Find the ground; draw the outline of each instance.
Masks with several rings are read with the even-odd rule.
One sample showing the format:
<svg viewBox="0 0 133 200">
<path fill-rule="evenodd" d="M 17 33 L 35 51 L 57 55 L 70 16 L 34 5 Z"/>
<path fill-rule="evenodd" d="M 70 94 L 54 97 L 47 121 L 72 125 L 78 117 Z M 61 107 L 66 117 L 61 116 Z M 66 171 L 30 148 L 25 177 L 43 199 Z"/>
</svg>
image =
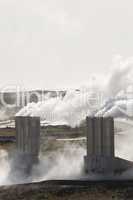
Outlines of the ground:
<svg viewBox="0 0 133 200">
<path fill-rule="evenodd" d="M 52 184 L 49 182 L 44 182 L 31 184 L 23 185 L 17 185 L 13 186 L 3 187 L 0 188 L 0 200 L 20 200 L 18 199 L 25 200 L 108 200 L 113 200 L 111 199 L 118 200 L 132 200 L 133 198 L 133 182 L 131 181 L 126 181 L 122 182 L 89 182 L 85 184 L 80 183 L 76 184 L 70 183 L 64 184 L 66 183 L 60 183 L 62 184 L 56 183 Z"/>
<path fill-rule="evenodd" d="M 57 200 L 112 200 L 110 199 L 119 200 L 133 200 L 133 181 L 111 181 L 109 182 L 88 182 L 85 184 L 77 183 L 79 184 L 74 184 L 70 182 L 70 184 L 63 183 L 59 184 L 58 182 L 43 182 L 27 184 L 20 185 L 4 186 L 0 186 L 0 200 Z M 74 145 L 80 145 L 81 147 L 85 147 L 85 140 L 77 141 L 68 141 L 58 140 L 60 137 L 63 138 L 67 135 L 68 137 L 75 136 L 76 131 L 80 131 L 77 129 L 71 131 L 72 134 L 66 134 L 71 130 L 66 127 L 58 129 L 58 127 L 50 127 L 44 130 L 45 134 L 44 132 L 45 137 L 42 137 L 41 144 L 41 151 L 46 155 L 52 152 L 63 152 L 64 147 L 67 143 L 68 147 Z M 9 153 L 13 149 L 15 149 L 15 143 L 0 143 L 0 149 L 6 149 Z M 15 130 L 7 128 L 8 129 L 0 129 L 0 135 L 15 136 Z M 64 133 L 62 137 L 62 134 L 57 134 L 63 131 Z M 54 133 L 53 135 L 49 134 L 52 132 Z M 81 133 L 79 136 L 83 136 Z"/>
</svg>

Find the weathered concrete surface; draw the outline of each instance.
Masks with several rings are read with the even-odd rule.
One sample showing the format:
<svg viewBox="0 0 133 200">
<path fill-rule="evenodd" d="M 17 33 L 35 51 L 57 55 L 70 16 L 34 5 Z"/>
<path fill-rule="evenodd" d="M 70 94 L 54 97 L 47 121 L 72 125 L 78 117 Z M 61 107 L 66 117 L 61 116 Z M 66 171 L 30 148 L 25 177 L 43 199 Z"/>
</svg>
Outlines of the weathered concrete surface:
<svg viewBox="0 0 133 200">
<path fill-rule="evenodd" d="M 0 200 L 19 200 L 17 199 L 26 200 L 108 200 L 113 200 L 111 199 L 118 200 L 132 200 L 133 198 L 133 181 L 113 181 L 95 182 L 85 181 L 87 182 L 75 181 L 77 182 L 69 181 L 48 181 L 44 182 L 36 183 L 32 184 L 18 185 L 12 186 L 0 187 Z"/>
<path fill-rule="evenodd" d="M 114 157 L 114 122 L 113 118 L 109 117 L 105 118 L 101 117 L 88 117 L 86 118 L 87 130 L 87 156 L 101 156 Z"/>
<path fill-rule="evenodd" d="M 27 153 L 36 156 L 38 156 L 40 148 L 40 118 L 38 117 L 17 117 L 15 118 L 16 134 L 16 138 L 17 150 L 22 153 Z"/>
<path fill-rule="evenodd" d="M 12 165 L 12 180 L 15 176 L 16 178 L 16 173 L 19 174 L 19 173 L 23 174 L 23 176 L 31 174 L 30 173 L 33 165 L 38 163 L 38 157 L 40 149 L 40 118 L 38 117 L 21 117 L 19 116 L 15 118 L 16 135 L 16 139 L 17 153 L 14 155 Z"/>
<path fill-rule="evenodd" d="M 115 157 L 114 136 L 114 119 L 111 117 L 87 117 L 86 120 L 87 128 L 86 133 L 87 131 L 87 154 L 84 158 L 85 171 L 88 173 L 95 173 L 110 174 L 121 173 L 126 170 L 132 167 L 133 167 L 133 163 L 123 159 Z"/>
</svg>

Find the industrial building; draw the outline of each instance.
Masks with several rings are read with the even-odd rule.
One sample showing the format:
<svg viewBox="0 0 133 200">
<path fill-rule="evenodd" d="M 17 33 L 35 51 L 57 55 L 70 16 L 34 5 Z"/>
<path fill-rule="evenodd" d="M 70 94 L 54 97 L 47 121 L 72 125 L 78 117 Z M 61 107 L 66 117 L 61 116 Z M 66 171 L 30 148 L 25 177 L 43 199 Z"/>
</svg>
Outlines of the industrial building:
<svg viewBox="0 0 133 200">
<path fill-rule="evenodd" d="M 17 156 L 17 161 L 14 168 L 17 170 L 21 170 L 23 174 L 24 173 L 28 175 L 29 174 L 31 170 L 33 165 L 38 163 L 39 162 L 38 155 L 39 157 L 40 145 L 40 118 L 38 117 L 23 117 L 19 116 L 15 118 L 16 134 L 16 138 Z"/>
<path fill-rule="evenodd" d="M 87 150 L 87 154 L 84 158 L 84 164 L 85 172 L 88 174 L 120 174 L 128 169 L 133 167 L 133 163 L 131 162 L 115 156 L 114 133 L 114 119 L 111 117 L 86 117 Z M 21 168 L 19 169 L 25 171 L 28 173 L 31 169 L 33 164 L 37 164 L 38 160 L 38 157 L 40 149 L 40 118 L 36 117 L 16 117 L 15 121 L 16 123 L 16 142 L 18 154 L 19 162 L 19 166 L 16 168 Z"/>
<path fill-rule="evenodd" d="M 96 174 L 116 174 L 121 173 L 130 168 L 133 167 L 133 163 L 129 161 L 125 160 L 121 158 L 115 157 L 114 135 L 114 119 L 111 117 L 87 117 L 86 120 L 87 146 L 87 154 L 84 158 L 85 171 L 89 174 L 95 173 Z"/>
</svg>

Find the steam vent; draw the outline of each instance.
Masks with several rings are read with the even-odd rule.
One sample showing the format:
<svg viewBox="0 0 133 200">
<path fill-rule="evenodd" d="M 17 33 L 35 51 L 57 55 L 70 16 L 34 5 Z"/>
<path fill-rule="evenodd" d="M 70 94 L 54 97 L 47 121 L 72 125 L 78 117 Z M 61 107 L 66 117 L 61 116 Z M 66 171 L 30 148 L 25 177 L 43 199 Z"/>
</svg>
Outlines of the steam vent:
<svg viewBox="0 0 133 200">
<path fill-rule="evenodd" d="M 111 117 L 104 117 L 106 118 L 100 117 L 88 117 L 86 118 L 87 128 L 87 154 L 84 158 L 85 168 L 86 173 L 91 174 L 93 173 L 98 174 L 120 174 L 130 168 L 133 167 L 133 163 L 129 161 L 116 157 L 115 156 L 114 137 L 114 119 Z"/>
</svg>

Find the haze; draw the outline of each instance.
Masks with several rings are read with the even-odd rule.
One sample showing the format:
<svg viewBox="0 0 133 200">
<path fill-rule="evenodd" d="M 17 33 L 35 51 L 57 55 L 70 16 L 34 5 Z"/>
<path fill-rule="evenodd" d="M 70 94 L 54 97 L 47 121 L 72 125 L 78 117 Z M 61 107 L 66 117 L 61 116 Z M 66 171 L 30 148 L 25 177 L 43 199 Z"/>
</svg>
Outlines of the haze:
<svg viewBox="0 0 133 200">
<path fill-rule="evenodd" d="M 133 56 L 133 28 L 132 24 L 133 20 L 133 4 L 132 0 L 92 0 L 94 1 L 86 0 L 11 0 L 0 0 L 0 83 L 0 87 L 15 84 L 24 86 L 24 87 L 49 89 L 70 87 L 78 85 L 89 78 L 90 74 L 95 73 L 107 73 L 111 65 L 113 55 L 118 54 L 125 58 L 128 57 Z"/>
</svg>

